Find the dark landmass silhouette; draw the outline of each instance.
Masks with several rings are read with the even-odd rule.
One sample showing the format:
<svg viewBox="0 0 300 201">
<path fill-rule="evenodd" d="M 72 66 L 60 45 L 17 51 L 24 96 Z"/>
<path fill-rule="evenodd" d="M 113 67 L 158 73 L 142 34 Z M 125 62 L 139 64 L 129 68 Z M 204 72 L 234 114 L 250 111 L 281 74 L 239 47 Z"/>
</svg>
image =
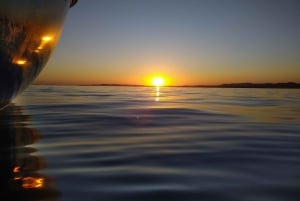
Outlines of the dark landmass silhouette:
<svg viewBox="0 0 300 201">
<path fill-rule="evenodd" d="M 189 85 L 189 87 L 204 87 L 221 88 L 292 88 L 299 89 L 300 87 L 300 83 L 288 82 L 286 83 L 231 83 L 216 85 Z"/>
<path fill-rule="evenodd" d="M 90 85 L 80 85 L 83 86 L 122 86 L 135 87 L 139 87 L 144 86 L 146 85 L 140 85 L 126 84 L 94 84 Z"/>
<path fill-rule="evenodd" d="M 300 84 L 299 83 L 289 82 L 287 83 L 254 83 L 246 83 L 228 84 L 224 84 L 220 85 L 220 87 L 229 88 L 233 88 L 231 87 L 238 88 L 300 88 Z"/>
<path fill-rule="evenodd" d="M 165 86 L 168 87 L 193 87 L 212 88 L 273 88 L 292 89 L 300 89 L 300 83 L 291 82 L 287 82 L 285 83 L 231 83 L 215 85 L 183 85 Z M 79 85 L 82 86 L 119 86 L 138 87 L 145 87 L 148 85 L 140 85 L 120 84 L 90 84 L 88 85 Z"/>
</svg>

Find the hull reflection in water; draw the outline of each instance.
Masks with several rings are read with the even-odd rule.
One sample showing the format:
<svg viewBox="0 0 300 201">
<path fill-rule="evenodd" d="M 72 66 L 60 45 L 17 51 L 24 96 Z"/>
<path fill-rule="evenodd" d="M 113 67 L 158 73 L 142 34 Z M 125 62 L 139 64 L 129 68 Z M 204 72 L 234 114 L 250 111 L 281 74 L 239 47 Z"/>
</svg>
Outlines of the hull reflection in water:
<svg viewBox="0 0 300 201">
<path fill-rule="evenodd" d="M 0 112 L 0 131 L 1 135 L 0 144 L 0 200 L 3 200 L 4 196 L 10 200 L 28 200 L 32 201 L 43 200 L 45 201 L 54 200 L 59 197 L 60 193 L 55 186 L 54 179 L 38 172 L 40 170 L 45 168 L 46 164 L 42 157 L 36 155 L 32 155 L 36 150 L 30 146 L 38 140 L 40 135 L 37 130 L 29 127 L 23 122 L 27 122 L 31 117 L 22 113 L 22 108 L 14 105 L 10 105 Z"/>
<path fill-rule="evenodd" d="M 7 105 L 10 101 L 13 98 L 22 91 L 35 79 L 47 62 L 60 36 L 65 16 L 70 6 L 73 6 L 78 0 L 26 0 L 1 0 L 0 5 L 0 109 Z"/>
</svg>

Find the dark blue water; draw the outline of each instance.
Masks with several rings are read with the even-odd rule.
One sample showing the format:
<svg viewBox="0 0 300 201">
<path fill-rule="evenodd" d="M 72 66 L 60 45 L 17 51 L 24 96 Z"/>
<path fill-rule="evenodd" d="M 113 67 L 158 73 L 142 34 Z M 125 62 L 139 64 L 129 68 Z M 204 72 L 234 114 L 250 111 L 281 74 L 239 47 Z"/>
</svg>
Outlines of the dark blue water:
<svg viewBox="0 0 300 201">
<path fill-rule="evenodd" d="M 1 191 L 0 196 L 8 196 L 12 199 L 46 201 L 50 200 L 67 201 L 170 201 L 300 201 L 300 91 L 284 89 L 219 89 L 197 88 L 161 88 L 158 94 L 155 88 L 147 87 L 73 87 L 51 86 L 32 86 L 14 101 L 12 105 L 0 112 L 1 150 L 0 185 Z"/>
</svg>

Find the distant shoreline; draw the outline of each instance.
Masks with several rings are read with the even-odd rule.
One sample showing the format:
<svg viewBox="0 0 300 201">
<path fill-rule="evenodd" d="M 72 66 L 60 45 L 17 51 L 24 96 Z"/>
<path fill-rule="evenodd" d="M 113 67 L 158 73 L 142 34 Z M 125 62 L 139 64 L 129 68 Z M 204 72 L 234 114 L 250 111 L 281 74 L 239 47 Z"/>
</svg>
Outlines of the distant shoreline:
<svg viewBox="0 0 300 201">
<path fill-rule="evenodd" d="M 167 87 L 182 87 L 201 88 L 268 88 L 287 89 L 300 89 L 300 83 L 291 82 L 287 82 L 285 83 L 233 83 L 214 85 L 182 85 L 164 86 Z M 74 85 L 70 84 L 70 86 L 109 86 L 128 87 L 152 87 L 154 86 L 140 85 L 120 84 L 94 84 L 78 85 Z M 68 84 L 46 84 L 39 83 L 33 85 L 60 85 L 65 86 Z"/>
<path fill-rule="evenodd" d="M 189 85 L 189 87 L 198 87 L 215 88 L 270 88 L 289 89 L 300 89 L 300 83 L 289 82 L 287 83 L 234 83 L 215 85 Z"/>
</svg>

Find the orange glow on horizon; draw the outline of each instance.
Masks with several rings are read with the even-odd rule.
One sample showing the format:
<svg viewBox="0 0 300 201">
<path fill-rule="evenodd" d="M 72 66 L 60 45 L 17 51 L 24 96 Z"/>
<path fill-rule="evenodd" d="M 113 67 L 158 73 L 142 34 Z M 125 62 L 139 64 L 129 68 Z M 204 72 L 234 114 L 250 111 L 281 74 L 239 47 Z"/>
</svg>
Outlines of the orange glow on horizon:
<svg viewBox="0 0 300 201">
<path fill-rule="evenodd" d="M 144 78 L 143 83 L 144 85 L 149 86 L 161 87 L 162 86 L 170 86 L 170 81 L 171 79 L 167 76 L 159 74 L 160 75 L 156 74 L 154 75 L 150 75 Z"/>
</svg>

